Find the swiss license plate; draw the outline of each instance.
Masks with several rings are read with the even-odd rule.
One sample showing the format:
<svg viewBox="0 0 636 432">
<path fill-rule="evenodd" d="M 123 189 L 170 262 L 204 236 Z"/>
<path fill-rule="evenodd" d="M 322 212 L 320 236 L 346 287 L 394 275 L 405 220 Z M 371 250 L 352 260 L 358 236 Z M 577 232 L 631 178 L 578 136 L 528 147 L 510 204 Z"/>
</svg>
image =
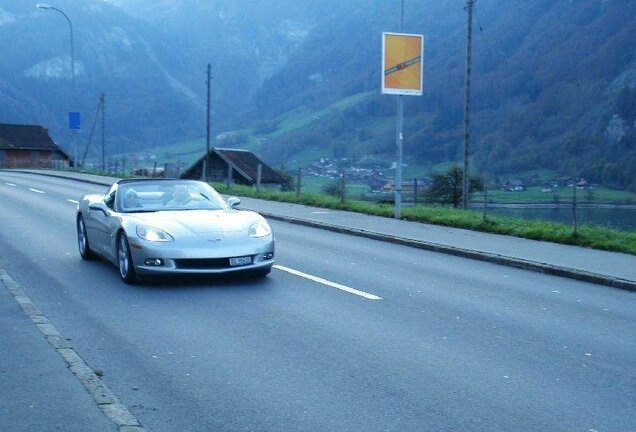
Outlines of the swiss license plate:
<svg viewBox="0 0 636 432">
<path fill-rule="evenodd" d="M 244 257 L 238 257 L 230 258 L 229 261 L 229 265 L 232 266 L 239 266 L 248 265 L 252 263 L 252 259 L 249 255 Z"/>
</svg>

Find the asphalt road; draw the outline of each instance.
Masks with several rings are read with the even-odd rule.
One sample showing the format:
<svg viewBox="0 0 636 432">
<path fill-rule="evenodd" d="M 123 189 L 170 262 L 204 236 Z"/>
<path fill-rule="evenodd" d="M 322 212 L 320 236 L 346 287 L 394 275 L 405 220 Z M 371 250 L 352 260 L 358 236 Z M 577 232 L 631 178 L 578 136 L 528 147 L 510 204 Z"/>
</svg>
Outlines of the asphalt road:
<svg viewBox="0 0 636 432">
<path fill-rule="evenodd" d="M 103 373 L 102 379 L 148 431 L 558 431 L 636 432 L 636 295 L 631 292 L 284 223 L 271 221 L 277 241 L 277 267 L 266 279 L 182 278 L 133 286 L 121 284 L 115 267 L 103 261 L 81 262 L 76 249 L 73 200 L 105 188 L 55 178 L 0 172 L 0 266 L 14 279 L 89 365 Z M 64 430 L 64 415 L 69 423 L 94 424 L 94 430 L 109 430 L 109 425 L 83 394 L 83 387 L 72 384 L 73 376 L 31 333 L 34 324 L 20 317 L 10 297 L 0 292 L 0 307 L 12 318 L 0 317 L 0 388 L 10 390 L 0 392 L 0 425 L 10 418 L 14 430 Z M 54 420 L 60 429 L 29 427 L 40 421 L 43 426 Z M 45 397 L 61 406 L 54 412 L 45 408 Z M 73 406 L 82 407 L 79 420 L 71 415 Z M 30 351 L 34 352 L 31 364 L 24 360 Z M 29 340 L 29 351 L 19 342 Z"/>
</svg>

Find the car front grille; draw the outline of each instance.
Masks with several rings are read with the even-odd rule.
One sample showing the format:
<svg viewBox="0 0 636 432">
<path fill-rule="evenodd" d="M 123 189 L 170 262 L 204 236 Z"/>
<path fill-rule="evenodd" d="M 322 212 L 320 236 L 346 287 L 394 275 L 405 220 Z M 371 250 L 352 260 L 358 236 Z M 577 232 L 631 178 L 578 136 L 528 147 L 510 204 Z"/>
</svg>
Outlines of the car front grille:
<svg viewBox="0 0 636 432">
<path fill-rule="evenodd" d="M 229 258 L 212 258 L 210 259 L 176 259 L 174 260 L 176 268 L 181 269 L 222 269 L 231 267 L 229 263 Z"/>
</svg>

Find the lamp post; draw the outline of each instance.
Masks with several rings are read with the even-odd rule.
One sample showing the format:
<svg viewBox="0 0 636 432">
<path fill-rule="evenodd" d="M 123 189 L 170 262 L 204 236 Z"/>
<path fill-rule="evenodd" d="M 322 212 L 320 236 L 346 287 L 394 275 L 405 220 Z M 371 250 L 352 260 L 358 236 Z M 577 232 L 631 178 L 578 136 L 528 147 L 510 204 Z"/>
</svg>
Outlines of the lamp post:
<svg viewBox="0 0 636 432">
<path fill-rule="evenodd" d="M 74 39 L 73 26 L 71 21 L 69 17 L 61 10 L 51 5 L 44 3 L 38 3 L 35 8 L 46 10 L 50 10 L 55 11 L 59 13 L 65 18 L 68 23 L 70 32 L 71 67 L 71 109 L 75 108 L 76 101 L 75 80 L 75 69 L 74 46 Z M 74 167 L 77 168 L 78 154 L 77 143 L 75 139 L 73 139 L 73 150 L 74 154 L 73 157 Z"/>
</svg>

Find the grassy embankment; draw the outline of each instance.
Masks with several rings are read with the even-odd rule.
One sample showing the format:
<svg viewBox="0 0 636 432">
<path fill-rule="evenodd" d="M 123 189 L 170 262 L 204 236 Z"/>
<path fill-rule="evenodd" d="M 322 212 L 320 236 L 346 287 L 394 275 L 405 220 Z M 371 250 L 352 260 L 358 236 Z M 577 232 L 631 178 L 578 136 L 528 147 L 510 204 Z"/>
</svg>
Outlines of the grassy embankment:
<svg viewBox="0 0 636 432">
<path fill-rule="evenodd" d="M 416 206 L 403 208 L 402 217 L 406 220 L 422 222 L 532 239 L 626 253 L 636 255 L 636 232 L 628 232 L 603 227 L 579 226 L 575 236 L 570 225 L 543 221 L 530 221 L 489 215 L 485 221 L 480 211 L 465 211 L 446 207 Z M 313 193 L 301 193 L 298 199 L 295 192 L 283 192 L 263 188 L 259 191 L 250 187 L 233 185 L 228 189 L 225 184 L 212 184 L 220 193 L 284 202 L 296 203 L 332 209 L 345 210 L 386 217 L 393 217 L 393 205 L 379 204 L 350 200 L 343 203 L 339 198 Z"/>
</svg>

